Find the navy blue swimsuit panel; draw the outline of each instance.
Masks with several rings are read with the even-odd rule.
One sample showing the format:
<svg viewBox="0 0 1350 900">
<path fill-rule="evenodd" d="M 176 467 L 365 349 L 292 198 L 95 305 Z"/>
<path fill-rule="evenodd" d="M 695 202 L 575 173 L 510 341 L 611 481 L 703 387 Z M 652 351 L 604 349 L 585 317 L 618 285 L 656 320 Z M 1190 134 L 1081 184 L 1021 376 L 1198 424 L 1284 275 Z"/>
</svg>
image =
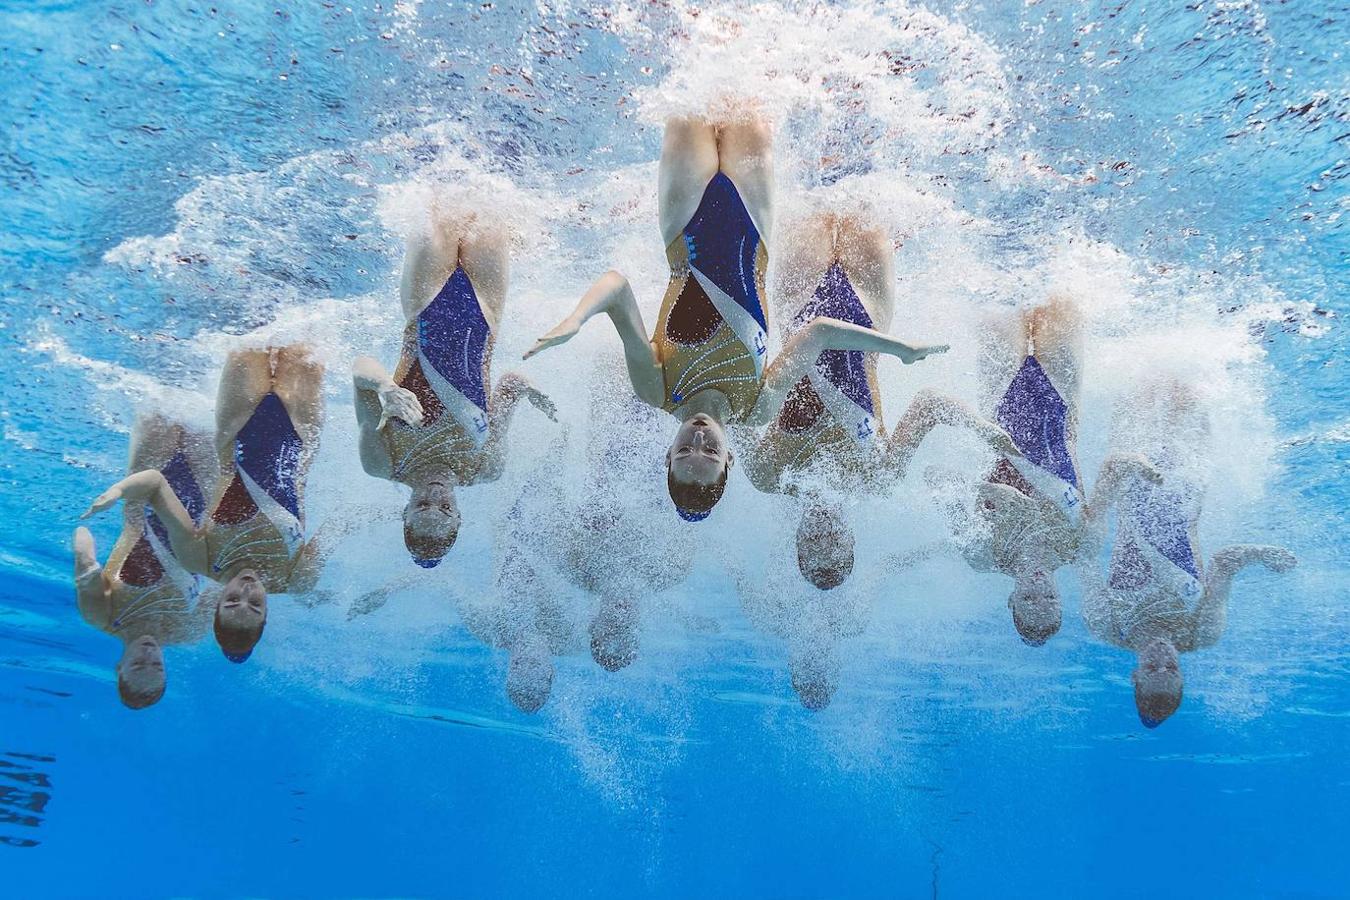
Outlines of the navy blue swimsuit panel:
<svg viewBox="0 0 1350 900">
<path fill-rule="evenodd" d="M 418 340 L 422 355 L 447 382 L 482 410 L 488 409 L 483 362 L 486 344 L 490 336 L 490 328 L 484 316 L 469 278 L 462 268 L 457 268 L 433 300 L 419 315 L 417 320 Z"/>
<path fill-rule="evenodd" d="M 298 519 L 300 515 L 296 482 L 303 444 L 281 399 L 274 393 L 268 393 L 260 402 L 245 426 L 238 432 L 235 442 L 235 463 L 239 470 L 245 473 L 274 500 Z"/>
<path fill-rule="evenodd" d="M 1075 487 L 1080 486 L 1067 445 L 1067 406 L 1035 357 L 1028 356 L 1013 379 L 996 410 L 997 423 L 1008 432 L 1017 447 L 1029 461 Z"/>
<path fill-rule="evenodd" d="M 817 287 L 812 298 L 797 314 L 792 323 L 793 333 L 816 318 L 828 317 L 870 328 L 874 327 L 874 322 L 855 291 L 841 265 L 835 261 Z M 821 374 L 834 385 L 847 397 L 870 415 L 876 415 L 863 350 L 825 350 L 818 357 L 816 365 Z"/>
<path fill-rule="evenodd" d="M 751 315 L 761 328 L 767 331 L 767 323 L 756 282 L 756 263 L 760 236 L 732 181 L 725 173 L 719 171 L 708 183 L 698 208 L 684 230 L 689 263 Z"/>
</svg>

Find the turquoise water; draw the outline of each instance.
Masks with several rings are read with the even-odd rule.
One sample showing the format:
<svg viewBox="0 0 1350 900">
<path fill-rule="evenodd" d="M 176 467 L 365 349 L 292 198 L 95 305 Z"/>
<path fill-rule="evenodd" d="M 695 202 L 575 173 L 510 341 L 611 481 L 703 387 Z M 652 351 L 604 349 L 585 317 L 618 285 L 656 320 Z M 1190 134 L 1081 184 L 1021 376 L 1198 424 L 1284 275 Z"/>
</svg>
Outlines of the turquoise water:
<svg viewBox="0 0 1350 900">
<path fill-rule="evenodd" d="M 1346 352 L 1347 9 L 1318 3 L 1077 4 L 1050 1 L 916 6 L 453 4 L 0 3 L 0 282 L 3 350 L 0 641 L 0 857 L 7 896 L 989 896 L 1346 896 L 1343 814 L 1350 796 L 1350 621 L 1344 551 L 1348 442 Z M 562 429 L 522 412 L 506 477 L 462 496 L 466 525 L 450 560 L 363 616 L 348 612 L 407 568 L 396 523 L 380 520 L 347 541 L 319 585 L 330 602 L 308 609 L 275 599 L 266 636 L 247 666 L 227 665 L 212 642 L 169 650 L 166 699 L 139 713 L 118 704 L 113 673 L 119 645 L 80 621 L 70 583 L 70 531 L 91 498 L 121 474 L 135 413 L 158 408 L 206 425 L 222 357 L 246 341 L 309 339 L 327 362 L 328 419 L 308 498 L 314 522 L 357 502 L 399 508 L 399 491 L 358 473 L 346 370 L 355 354 L 396 355 L 402 234 L 432 196 L 487 198 L 522 230 L 495 367 L 504 372 L 607 265 L 625 269 L 650 320 L 665 277 L 655 223 L 655 163 L 666 116 L 705 109 L 732 83 L 775 121 L 779 216 L 862 201 L 899 238 L 897 331 L 951 340 L 953 353 L 911 369 L 882 367 L 892 417 L 924 385 L 974 397 L 974 329 L 980 313 L 1066 289 L 1086 306 L 1090 351 L 1080 452 L 1089 472 L 1109 449 L 1111 404 L 1149 372 L 1178 370 L 1200 386 L 1215 430 L 1201 543 L 1282 542 L 1301 558 L 1292 574 L 1244 573 L 1233 590 L 1227 634 L 1214 648 L 1185 656 L 1186 702 L 1159 730 L 1140 728 L 1129 692 L 1130 656 L 1089 640 L 1067 574 L 1065 628 L 1043 649 L 1022 646 L 1008 625 L 1005 581 L 940 560 L 900 574 L 881 561 L 941 534 L 936 508 L 918 476 L 855 512 L 860 569 L 824 608 L 842 630 L 840 691 L 820 714 L 800 708 L 788 682 L 785 631 L 821 612 L 794 572 L 788 508 L 735 477 L 718 512 L 677 552 L 666 524 L 634 527 L 629 554 L 693 552 L 690 580 L 645 606 L 639 662 L 610 675 L 579 645 L 559 661 L 550 702 L 534 717 L 515 711 L 501 689 L 507 662 L 465 627 L 507 600 L 493 588 L 494 559 L 516 535 L 504 514 L 539 478 L 559 484 L 566 503 L 530 507 L 533 526 L 562 533 L 586 471 L 585 436 L 614 392 L 605 370 L 576 362 L 616 351 L 596 327 L 559 355 L 519 365 L 557 399 L 570 436 L 564 463 L 553 455 Z M 786 599 L 782 616 L 737 594 L 729 569 Z M 914 471 L 960 452 L 959 439 L 937 436 Z M 555 577 L 545 587 L 578 616 L 588 601 Z M 102 549 L 116 537 L 115 515 L 92 523 Z"/>
</svg>

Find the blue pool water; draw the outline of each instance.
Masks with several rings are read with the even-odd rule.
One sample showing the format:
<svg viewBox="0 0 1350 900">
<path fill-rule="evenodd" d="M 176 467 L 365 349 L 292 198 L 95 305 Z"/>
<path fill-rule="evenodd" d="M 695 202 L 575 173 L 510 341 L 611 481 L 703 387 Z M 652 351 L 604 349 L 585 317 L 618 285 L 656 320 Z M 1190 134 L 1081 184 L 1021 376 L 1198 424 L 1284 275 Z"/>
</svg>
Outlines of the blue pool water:
<svg viewBox="0 0 1350 900">
<path fill-rule="evenodd" d="M 4 364 L 0 514 L 0 894 L 7 896 L 1350 896 L 1344 813 L 1350 804 L 1350 590 L 1345 554 L 1350 436 L 1347 315 L 1350 103 L 1346 7 L 1312 2 L 1077 3 L 1052 0 L 916 5 L 446 3 L 418 0 L 299 4 L 0 0 L 0 340 Z M 902 246 L 895 331 L 951 340 L 953 353 L 913 368 L 882 367 L 891 416 L 923 385 L 974 396 L 974 326 L 981 313 L 1064 290 L 1081 298 L 1090 325 L 1081 456 L 1091 472 L 1108 449 L 1112 402 L 1150 372 L 1180 370 L 1199 385 L 1215 430 L 1200 543 L 1281 542 L 1300 556 L 1292 574 L 1243 573 L 1219 645 L 1184 657 L 1186 702 L 1160 729 L 1141 728 L 1130 697 L 1130 656 L 1089 639 L 1067 574 L 1064 630 L 1039 650 L 1017 641 L 1004 606 L 1007 582 L 941 559 L 901 573 L 881 561 L 938 537 L 942 525 L 921 477 L 854 511 L 860 568 L 823 613 L 845 623 L 840 690 L 828 709 L 811 714 L 793 698 L 782 630 L 822 614 L 794 571 L 786 507 L 735 477 L 719 510 L 679 551 L 636 526 L 630 553 L 693 553 L 689 581 L 645 605 L 639 662 L 613 675 L 593 664 L 583 641 L 558 663 L 552 698 L 537 716 L 517 712 L 502 690 L 507 662 L 464 626 L 503 604 L 492 577 L 517 497 L 529 499 L 526 530 L 566 529 L 566 509 L 531 496 L 538 479 L 580 485 L 589 464 L 580 449 L 611 370 L 576 362 L 615 351 L 597 327 L 559 356 L 513 362 L 608 265 L 625 269 L 650 321 L 665 277 L 655 223 L 655 164 L 665 117 L 704 109 L 732 86 L 775 122 L 779 216 L 865 199 Z M 380 518 L 342 544 L 310 609 L 276 598 L 264 640 L 245 667 L 226 664 L 212 641 L 169 649 L 166 699 L 139 713 L 118 703 L 113 669 L 120 647 L 79 620 L 71 584 L 70 530 L 94 496 L 124 472 L 128 432 L 138 410 L 161 409 L 207 425 L 221 360 L 229 348 L 269 340 L 308 339 L 326 362 L 327 423 L 308 498 L 315 522 L 356 503 L 399 509 L 399 491 L 358 473 L 347 369 L 356 353 L 396 356 L 402 235 L 440 189 L 486 199 L 521 230 L 495 368 L 518 365 L 556 398 L 570 438 L 560 463 L 561 428 L 522 411 L 506 477 L 463 496 L 465 527 L 451 558 L 358 616 L 364 597 L 408 570 L 396 522 Z M 915 462 L 921 469 L 961 447 L 940 437 Z M 101 549 L 116 538 L 116 515 L 91 523 Z M 586 601 L 555 578 L 544 585 L 573 610 Z M 730 570 L 758 587 L 739 597 Z"/>
</svg>

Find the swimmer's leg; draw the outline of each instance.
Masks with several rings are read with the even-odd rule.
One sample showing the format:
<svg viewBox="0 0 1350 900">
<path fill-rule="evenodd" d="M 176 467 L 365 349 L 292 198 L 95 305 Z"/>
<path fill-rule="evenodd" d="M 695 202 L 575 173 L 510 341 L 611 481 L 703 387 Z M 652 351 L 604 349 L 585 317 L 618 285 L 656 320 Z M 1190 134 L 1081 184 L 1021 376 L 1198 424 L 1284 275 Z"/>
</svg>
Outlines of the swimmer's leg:
<svg viewBox="0 0 1350 900">
<path fill-rule="evenodd" d="M 697 210 L 708 183 L 718 171 L 718 151 L 713 125 L 700 118 L 677 118 L 666 122 L 659 172 L 659 216 L 663 242 L 667 247 L 679 236 Z"/>
<path fill-rule="evenodd" d="M 402 274 L 400 298 L 406 320 L 412 321 L 431 303 L 459 264 L 461 246 L 472 223 L 468 217 L 450 215 L 433 210 L 424 228 L 409 238 Z"/>
<path fill-rule="evenodd" d="M 181 424 L 159 413 L 149 413 L 138 416 L 132 432 L 128 472 L 132 473 L 144 470 L 161 468 L 184 443 L 184 430 Z"/>
<path fill-rule="evenodd" d="M 265 349 L 249 349 L 230 352 L 223 369 L 216 402 L 216 445 L 221 472 L 233 471 L 234 461 L 234 440 L 237 433 L 245 425 L 264 396 L 272 390 L 271 357 L 270 351 Z"/>
<path fill-rule="evenodd" d="M 1082 317 L 1075 301 L 1060 294 L 1030 312 L 1030 335 L 1038 360 L 1068 408 L 1071 439 L 1076 428 L 1080 398 L 1084 342 Z"/>
<path fill-rule="evenodd" d="M 854 288 L 873 319 L 873 328 L 883 332 L 889 331 L 893 316 L 895 300 L 894 246 L 883 230 L 855 217 L 847 216 L 838 220 L 837 251 L 838 257 Z"/>
<path fill-rule="evenodd" d="M 317 445 L 323 421 L 322 384 L 324 368 L 308 345 L 296 343 L 275 350 L 275 368 L 273 378 L 273 388 L 285 406 L 297 431 L 306 445 L 306 456 L 312 454 Z"/>
<path fill-rule="evenodd" d="M 1210 437 L 1210 420 L 1193 387 L 1176 379 L 1171 379 L 1161 392 L 1165 406 L 1163 418 L 1163 458 L 1157 461 L 1160 466 L 1166 466 L 1170 463 L 1179 464 L 1186 460 L 1195 459 L 1205 453 Z"/>
<path fill-rule="evenodd" d="M 724 123 L 717 130 L 717 148 L 720 169 L 733 181 L 764 243 L 770 245 L 773 225 L 773 188 L 774 176 L 772 150 L 772 132 L 762 120 L 748 119 Z"/>
<path fill-rule="evenodd" d="M 468 276 L 488 324 L 495 330 L 500 322 L 506 299 L 509 269 L 509 234 L 501 226 L 478 219 L 459 245 L 458 263 Z"/>
<path fill-rule="evenodd" d="M 810 301 L 828 269 L 837 258 L 835 243 L 836 221 L 832 213 L 818 213 L 795 225 L 783 234 L 782 247 L 777 256 L 778 262 L 775 268 L 775 289 L 770 294 L 779 333 L 786 334 L 797 313 Z"/>
<path fill-rule="evenodd" d="M 1018 311 L 1000 311 L 987 317 L 981 327 L 978 354 L 980 401 L 979 408 L 982 414 L 992 419 L 998 406 L 1026 356 L 1028 348 L 1028 318 Z"/>
<path fill-rule="evenodd" d="M 627 597 L 606 592 L 601 594 L 600 606 L 589 628 L 591 654 L 596 663 L 608 671 L 615 672 L 629 665 L 637 658 L 639 647 L 637 630 L 639 614 L 636 602 Z"/>
</svg>

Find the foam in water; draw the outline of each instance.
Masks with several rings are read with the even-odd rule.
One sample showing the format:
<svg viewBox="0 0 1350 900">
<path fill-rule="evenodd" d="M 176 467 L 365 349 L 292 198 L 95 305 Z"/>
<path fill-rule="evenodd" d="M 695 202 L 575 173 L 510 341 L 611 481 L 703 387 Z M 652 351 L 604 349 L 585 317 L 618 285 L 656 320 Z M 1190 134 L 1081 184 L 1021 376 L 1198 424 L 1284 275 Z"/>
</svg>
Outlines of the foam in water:
<svg viewBox="0 0 1350 900">
<path fill-rule="evenodd" d="M 455 615 L 481 640 L 494 632 L 484 617 L 528 618 L 531 604 L 504 600 L 489 567 L 467 562 L 499 558 L 511 537 L 497 527 L 534 478 L 556 477 L 562 500 L 531 512 L 534 538 L 569 534 L 596 483 L 587 454 L 598 432 L 632 430 L 632 445 L 606 458 L 612 489 L 596 495 L 629 517 L 627 539 L 608 551 L 634 560 L 657 544 L 694 560 L 680 600 L 645 604 L 638 663 L 613 677 L 586 661 L 586 628 L 597 602 L 545 564 L 546 591 L 557 596 L 571 626 L 544 715 L 592 780 L 620 800 L 674 757 L 686 729 L 690 673 L 716 653 L 735 653 L 744 671 L 759 671 L 768 714 L 788 724 L 789 659 L 840 686 L 813 725 L 838 755 L 879 767 L 888 757 L 886 709 L 850 735 L 830 731 L 842 706 L 855 721 L 886 686 L 899 690 L 898 708 L 932 686 L 916 673 L 926 665 L 961 659 L 946 688 L 990 703 L 991 719 L 1020 715 L 1064 696 L 1046 677 L 1055 667 L 1009 639 L 1005 580 L 969 573 L 959 561 L 935 559 L 899 573 L 884 562 L 942 536 L 943 524 L 920 473 L 934 462 L 954 463 L 978 478 L 988 457 L 969 437 L 936 431 L 889 497 L 861 501 L 849 512 L 858 536 L 858 567 L 850 583 L 825 597 L 800 581 L 791 551 L 792 503 L 756 493 L 737 475 L 710 521 L 680 532 L 656 468 L 672 426 L 658 415 L 602 423 L 596 406 L 620 410 L 628 388 L 614 367 L 579 364 L 590 356 L 613 360 L 618 342 L 597 322 L 565 348 L 521 365 L 520 355 L 609 266 L 626 272 L 650 327 L 668 274 L 656 224 L 655 157 L 660 125 L 667 116 L 760 113 L 775 123 L 779 229 L 821 209 L 853 212 L 880 224 L 898 245 L 895 334 L 953 344 L 952 353 L 910 367 L 881 363 L 884 409 L 891 424 L 922 386 L 974 400 L 976 339 L 984 316 L 1063 293 L 1080 299 L 1089 331 L 1079 457 L 1090 476 L 1109 448 L 1112 409 L 1135 385 L 1168 372 L 1199 386 L 1218 448 L 1205 462 L 1211 493 L 1202 527 L 1208 548 L 1233 538 L 1270 476 L 1275 430 L 1265 409 L 1263 353 L 1251 334 L 1286 314 L 1287 300 L 1261 281 L 1161 263 L 1090 233 L 1079 213 L 1088 179 L 1049 168 L 1025 139 L 1042 111 L 1015 109 L 1003 55 L 974 28 L 917 6 L 841 9 L 765 3 L 620 7 L 606 25 L 637 62 L 673 66 L 626 98 L 635 116 L 606 123 L 613 141 L 652 148 L 653 159 L 574 177 L 529 161 L 509 179 L 465 127 L 451 122 L 291 160 L 271 170 L 206 177 L 178 201 L 173 232 L 122 241 L 104 261 L 207 304 L 220 297 L 266 322 L 239 335 L 238 318 L 214 323 L 178 352 L 195 371 L 209 371 L 237 344 L 310 340 L 327 363 L 327 423 L 306 501 L 315 524 L 356 503 L 397 514 L 401 489 L 359 473 L 347 366 L 359 352 L 393 362 L 404 324 L 396 297 L 401 237 L 423 227 L 428 212 L 488 205 L 514 225 L 511 286 L 493 365 L 495 375 L 518 367 L 557 401 L 566 430 L 522 407 L 513 430 L 511 464 L 499 485 L 460 492 L 465 525 L 452 566 L 415 576 L 371 613 L 346 622 L 348 606 L 388 586 L 403 552 L 395 517 L 380 514 L 336 555 L 320 586 L 334 603 L 277 617 L 251 666 L 310 687 L 331 682 L 415 702 L 419 671 L 438 655 Z M 123 395 L 125 409 L 151 399 L 188 411 L 213 394 L 212 374 L 202 390 L 146 384 L 140 376 L 71 353 L 51 334 L 39 348 L 58 365 L 82 367 L 96 386 Z M 729 589 L 728 570 L 747 584 L 739 607 L 712 598 Z M 660 724 L 660 735 L 634 735 L 621 724 L 625 715 Z M 399 3 L 399 28 L 415 29 L 420 4 Z M 690 636 L 690 623 L 712 621 L 722 632 Z M 500 692 L 506 664 L 501 654 L 489 688 Z M 695 552 L 669 549 L 672 539 L 696 541 Z M 1197 666 L 1196 685 L 1220 676 Z M 737 72 L 732 97 L 724 72 Z M 646 753 L 653 739 L 669 750 Z"/>
</svg>

